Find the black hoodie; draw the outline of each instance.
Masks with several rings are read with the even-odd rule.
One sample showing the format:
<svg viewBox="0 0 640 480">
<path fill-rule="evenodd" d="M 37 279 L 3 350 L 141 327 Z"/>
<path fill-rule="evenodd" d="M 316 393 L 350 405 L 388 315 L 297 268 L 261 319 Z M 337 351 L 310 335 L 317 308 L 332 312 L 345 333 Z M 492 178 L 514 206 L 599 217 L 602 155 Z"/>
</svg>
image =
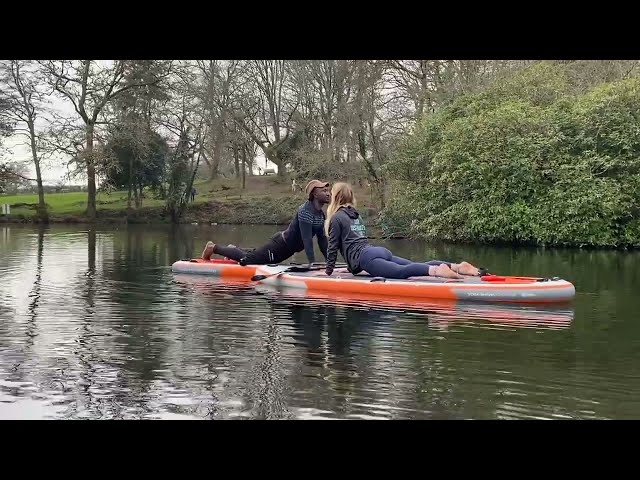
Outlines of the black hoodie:
<svg viewBox="0 0 640 480">
<path fill-rule="evenodd" d="M 347 206 L 339 209 L 331 219 L 329 227 L 329 243 L 327 253 L 327 262 L 326 273 L 330 276 L 334 268 L 337 257 L 337 252 L 340 251 L 348 266 L 349 272 L 356 274 L 362 271 L 359 264 L 361 251 L 369 244 L 366 237 L 365 226 L 362 222 L 358 212 L 352 206 Z"/>
</svg>

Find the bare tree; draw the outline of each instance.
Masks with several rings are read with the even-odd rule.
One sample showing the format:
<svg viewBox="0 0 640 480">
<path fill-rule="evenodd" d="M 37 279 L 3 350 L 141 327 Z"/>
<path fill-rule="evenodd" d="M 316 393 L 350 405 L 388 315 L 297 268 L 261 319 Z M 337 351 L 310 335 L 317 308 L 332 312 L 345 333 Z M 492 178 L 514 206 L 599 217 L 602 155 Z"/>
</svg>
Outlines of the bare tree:
<svg viewBox="0 0 640 480">
<path fill-rule="evenodd" d="M 13 190 L 16 191 L 21 186 L 30 184 L 34 179 L 28 177 L 28 167 L 24 162 L 14 161 L 0 163 L 0 193 Z"/>
<path fill-rule="evenodd" d="M 127 90 L 117 97 L 105 107 L 109 109 L 113 122 L 109 125 L 108 146 L 105 150 L 108 158 L 103 158 L 111 168 L 108 172 L 108 180 L 128 184 L 128 194 L 127 207 L 130 212 L 133 198 L 137 209 L 142 206 L 143 190 L 145 186 L 153 185 L 162 191 L 160 177 L 162 166 L 162 139 L 156 131 L 160 109 L 169 99 L 168 83 L 164 81 L 159 83 L 152 83 Z M 125 84 L 134 82 L 149 81 L 162 73 L 169 68 L 167 61 L 140 60 L 131 60 L 123 80 Z"/>
<path fill-rule="evenodd" d="M 286 163 L 281 154 L 280 150 L 288 139 L 292 129 L 292 119 L 299 106 L 299 99 L 290 91 L 288 62 L 283 60 L 257 60 L 243 63 L 244 92 L 233 100 L 233 118 L 262 150 L 266 158 L 278 167 L 278 175 L 283 177 L 286 173 Z"/>
<path fill-rule="evenodd" d="M 92 60 L 86 60 L 74 61 L 65 60 L 61 61 L 47 61 L 41 62 L 49 85 L 63 98 L 71 103 L 75 112 L 80 119 L 84 135 L 84 140 L 82 144 L 74 143 L 77 153 L 86 166 L 88 198 L 87 205 L 87 215 L 90 220 L 96 220 L 96 153 L 94 149 L 94 143 L 97 125 L 106 123 L 104 116 L 105 108 L 109 103 L 128 90 L 158 83 L 170 73 L 170 67 L 165 71 L 150 78 L 125 82 L 128 65 L 127 61 L 120 60 L 108 62 L 99 62 Z M 64 129 L 72 126 L 73 122 L 68 122 L 63 125 Z"/>
<path fill-rule="evenodd" d="M 198 169 L 203 158 L 205 138 L 209 135 L 206 119 L 206 110 L 204 102 L 198 90 L 193 87 L 193 79 L 197 71 L 196 67 L 190 62 L 181 62 L 176 66 L 168 87 L 171 97 L 162 108 L 159 118 L 159 122 L 166 132 L 173 151 L 168 160 L 167 169 L 167 185 L 166 208 L 174 223 L 178 222 L 185 211 Z"/>
<path fill-rule="evenodd" d="M 395 118 L 400 121 L 405 129 L 424 115 L 430 113 L 447 104 L 461 94 L 474 92 L 484 87 L 493 80 L 504 70 L 525 66 L 529 62 L 521 61 L 467 60 L 390 60 L 385 62 L 386 66 L 384 75 L 386 86 L 386 94 L 388 107 L 394 111 Z"/>
<path fill-rule="evenodd" d="M 599 61 L 589 60 L 573 60 L 569 61 L 559 61 L 566 64 L 566 71 L 575 86 L 576 90 L 584 90 L 600 83 L 604 82 L 608 82 L 640 75 L 640 61 L 634 60 L 603 60 Z"/>
<path fill-rule="evenodd" d="M 294 74 L 292 81 L 299 99 L 301 117 L 298 122 L 303 124 L 307 133 L 307 137 L 313 139 L 319 149 L 325 150 L 337 163 L 345 158 L 345 149 L 349 132 L 349 104 L 353 88 L 354 61 L 344 60 L 313 60 L 295 62 L 293 70 Z M 350 158 L 347 151 L 346 160 Z"/>
<path fill-rule="evenodd" d="M 10 136 L 13 132 L 13 122 L 7 121 L 7 117 L 5 114 L 9 109 L 9 102 L 0 95 L 0 147 L 2 147 L 4 137 Z M 0 161 L 0 193 L 4 192 L 4 186 L 7 180 L 12 177 L 14 173 L 10 166 L 5 163 Z"/>
<path fill-rule="evenodd" d="M 40 148 L 40 137 L 36 130 L 36 118 L 47 109 L 45 95 L 41 87 L 41 79 L 35 62 L 29 61 L 11 60 L 0 63 L 0 81 L 2 86 L 1 95 L 6 105 L 4 112 L 0 113 L 7 121 L 15 125 L 14 132 L 26 138 L 30 148 L 32 160 L 35 168 L 38 196 L 38 216 L 41 222 L 48 222 L 48 216 L 44 196 L 39 152 Z"/>
<path fill-rule="evenodd" d="M 425 109 L 432 110 L 435 106 L 436 73 L 441 62 L 432 60 L 390 60 L 385 73 L 386 80 L 389 84 L 389 102 L 398 105 L 405 110 L 401 114 L 407 117 L 418 119 L 425 113 Z"/>
<path fill-rule="evenodd" d="M 7 121 L 7 117 L 5 114 L 9 109 L 9 103 L 7 99 L 0 95 L 0 147 L 2 144 L 3 137 L 11 135 L 13 131 L 13 122 Z"/>
<path fill-rule="evenodd" d="M 202 78 L 202 84 L 199 90 L 199 94 L 203 102 L 205 113 L 207 129 L 209 133 L 205 142 L 202 154 L 203 159 L 209 166 L 209 176 L 212 180 L 217 176 L 225 150 L 230 144 L 229 132 L 236 130 L 232 118 L 232 100 L 238 96 L 240 66 L 240 62 L 235 60 L 224 61 L 207 60 L 209 61 L 198 61 L 197 66 Z"/>
</svg>

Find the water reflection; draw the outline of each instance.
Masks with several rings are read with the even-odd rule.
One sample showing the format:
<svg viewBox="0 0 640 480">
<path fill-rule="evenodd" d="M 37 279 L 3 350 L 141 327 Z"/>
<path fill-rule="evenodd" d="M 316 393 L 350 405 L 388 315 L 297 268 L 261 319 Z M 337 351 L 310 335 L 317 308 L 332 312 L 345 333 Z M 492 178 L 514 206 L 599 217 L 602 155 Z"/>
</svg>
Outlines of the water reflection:
<svg viewBox="0 0 640 480">
<path fill-rule="evenodd" d="M 264 233 L 254 228 L 211 229 L 177 228 L 24 227 L 0 226 L 0 277 L 3 287 L 0 299 L 0 418 L 172 418 L 213 419 L 248 418 L 416 419 L 453 418 L 635 418 L 640 412 L 640 384 L 634 371 L 640 363 L 640 347 L 634 296 L 639 282 L 633 263 L 638 257 L 614 252 L 517 251 L 484 248 L 468 249 L 412 244 L 396 247 L 404 256 L 475 257 L 505 273 L 558 274 L 574 280 L 578 288 L 576 301 L 568 306 L 535 307 L 428 300 L 408 303 L 392 299 L 316 294 L 258 286 L 247 282 L 221 282 L 207 277 L 171 274 L 172 261 L 197 254 L 208 237 L 236 244 L 257 244 Z"/>
<path fill-rule="evenodd" d="M 264 348 L 272 356 L 265 358 L 263 382 L 264 391 L 253 392 L 252 401 L 260 405 L 273 407 L 274 398 L 281 408 L 255 411 L 260 418 L 285 418 L 293 414 L 298 418 L 329 418 L 339 416 L 346 418 L 465 418 L 462 412 L 454 413 L 456 405 L 461 406 L 448 373 L 447 361 L 433 344 L 443 338 L 425 334 L 423 329 L 456 332 L 455 328 L 482 328 L 493 330 L 521 328 L 538 329 L 568 329 L 573 318 L 573 309 L 565 307 L 540 307 L 505 305 L 489 305 L 433 300 L 407 304 L 402 301 L 365 296 L 327 296 L 295 289 L 277 289 L 265 286 L 256 286 L 248 282 L 225 280 L 193 275 L 174 275 L 175 283 L 217 304 L 216 299 L 237 295 L 244 298 L 257 294 L 268 301 L 271 319 L 281 319 L 277 324 L 271 324 Z M 287 343 L 295 347 L 293 363 L 300 363 L 300 375 L 291 375 L 289 389 L 292 399 L 306 406 L 287 411 L 278 400 L 285 386 L 279 364 L 291 363 L 291 359 L 278 357 L 279 344 L 288 330 L 290 339 Z M 420 394 L 430 409 L 416 409 L 411 400 L 417 384 L 425 384 Z M 419 369 L 421 376 L 415 376 L 405 368 L 420 356 L 424 357 Z"/>
<path fill-rule="evenodd" d="M 38 226 L 37 240 L 36 265 L 35 278 L 29 296 L 31 300 L 28 307 L 29 317 L 29 321 L 26 334 L 27 334 L 28 339 L 25 347 L 33 346 L 33 341 L 37 333 L 37 323 L 38 309 L 40 301 L 42 276 L 42 264 L 44 245 L 44 240 L 46 227 L 42 225 Z"/>
</svg>

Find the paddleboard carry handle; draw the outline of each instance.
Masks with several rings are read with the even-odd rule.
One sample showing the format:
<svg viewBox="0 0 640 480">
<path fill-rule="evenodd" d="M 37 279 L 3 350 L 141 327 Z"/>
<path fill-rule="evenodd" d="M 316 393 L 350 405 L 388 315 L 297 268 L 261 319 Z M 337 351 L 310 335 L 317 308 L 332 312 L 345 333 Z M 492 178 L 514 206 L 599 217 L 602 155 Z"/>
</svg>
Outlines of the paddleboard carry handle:
<svg viewBox="0 0 640 480">
<path fill-rule="evenodd" d="M 298 266 L 294 265 L 282 271 L 271 274 L 265 275 L 255 275 L 251 277 L 251 281 L 261 281 L 265 279 L 273 276 L 277 276 L 281 275 L 285 273 L 296 272 L 304 272 L 322 270 L 322 267 L 314 267 Z"/>
</svg>

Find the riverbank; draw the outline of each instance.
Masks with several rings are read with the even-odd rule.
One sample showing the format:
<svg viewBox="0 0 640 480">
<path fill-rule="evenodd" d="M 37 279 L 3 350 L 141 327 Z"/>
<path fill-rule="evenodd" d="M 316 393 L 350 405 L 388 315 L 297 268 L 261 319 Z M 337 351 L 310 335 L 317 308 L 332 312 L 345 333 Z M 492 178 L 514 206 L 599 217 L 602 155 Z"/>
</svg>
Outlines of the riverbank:
<svg viewBox="0 0 640 480">
<path fill-rule="evenodd" d="M 198 182 L 195 186 L 197 192 L 194 202 L 188 205 L 180 223 L 254 225 L 279 225 L 289 223 L 294 212 L 305 200 L 304 193 L 298 190 L 293 192 L 290 184 L 286 180 L 275 177 L 256 177 L 246 178 L 246 188 L 242 189 L 237 179 L 226 179 Z M 154 198 L 149 191 L 140 208 L 127 208 L 127 192 L 119 191 L 110 193 L 102 192 L 97 195 L 97 219 L 92 223 L 85 215 L 87 196 L 86 192 L 75 192 L 46 194 L 45 199 L 48 207 L 50 223 L 146 224 L 171 224 L 171 217 L 165 213 L 165 204 L 163 200 Z M 30 194 L 24 195 L 0 196 L 0 205 L 9 204 L 11 208 L 11 215 L 0 215 L 0 223 L 37 223 L 38 219 L 36 215 L 37 195 Z M 371 200 L 366 188 L 355 187 L 360 207 L 364 216 L 369 219 L 369 224 L 374 228 L 378 215 L 377 210 L 371 207 Z"/>
</svg>

